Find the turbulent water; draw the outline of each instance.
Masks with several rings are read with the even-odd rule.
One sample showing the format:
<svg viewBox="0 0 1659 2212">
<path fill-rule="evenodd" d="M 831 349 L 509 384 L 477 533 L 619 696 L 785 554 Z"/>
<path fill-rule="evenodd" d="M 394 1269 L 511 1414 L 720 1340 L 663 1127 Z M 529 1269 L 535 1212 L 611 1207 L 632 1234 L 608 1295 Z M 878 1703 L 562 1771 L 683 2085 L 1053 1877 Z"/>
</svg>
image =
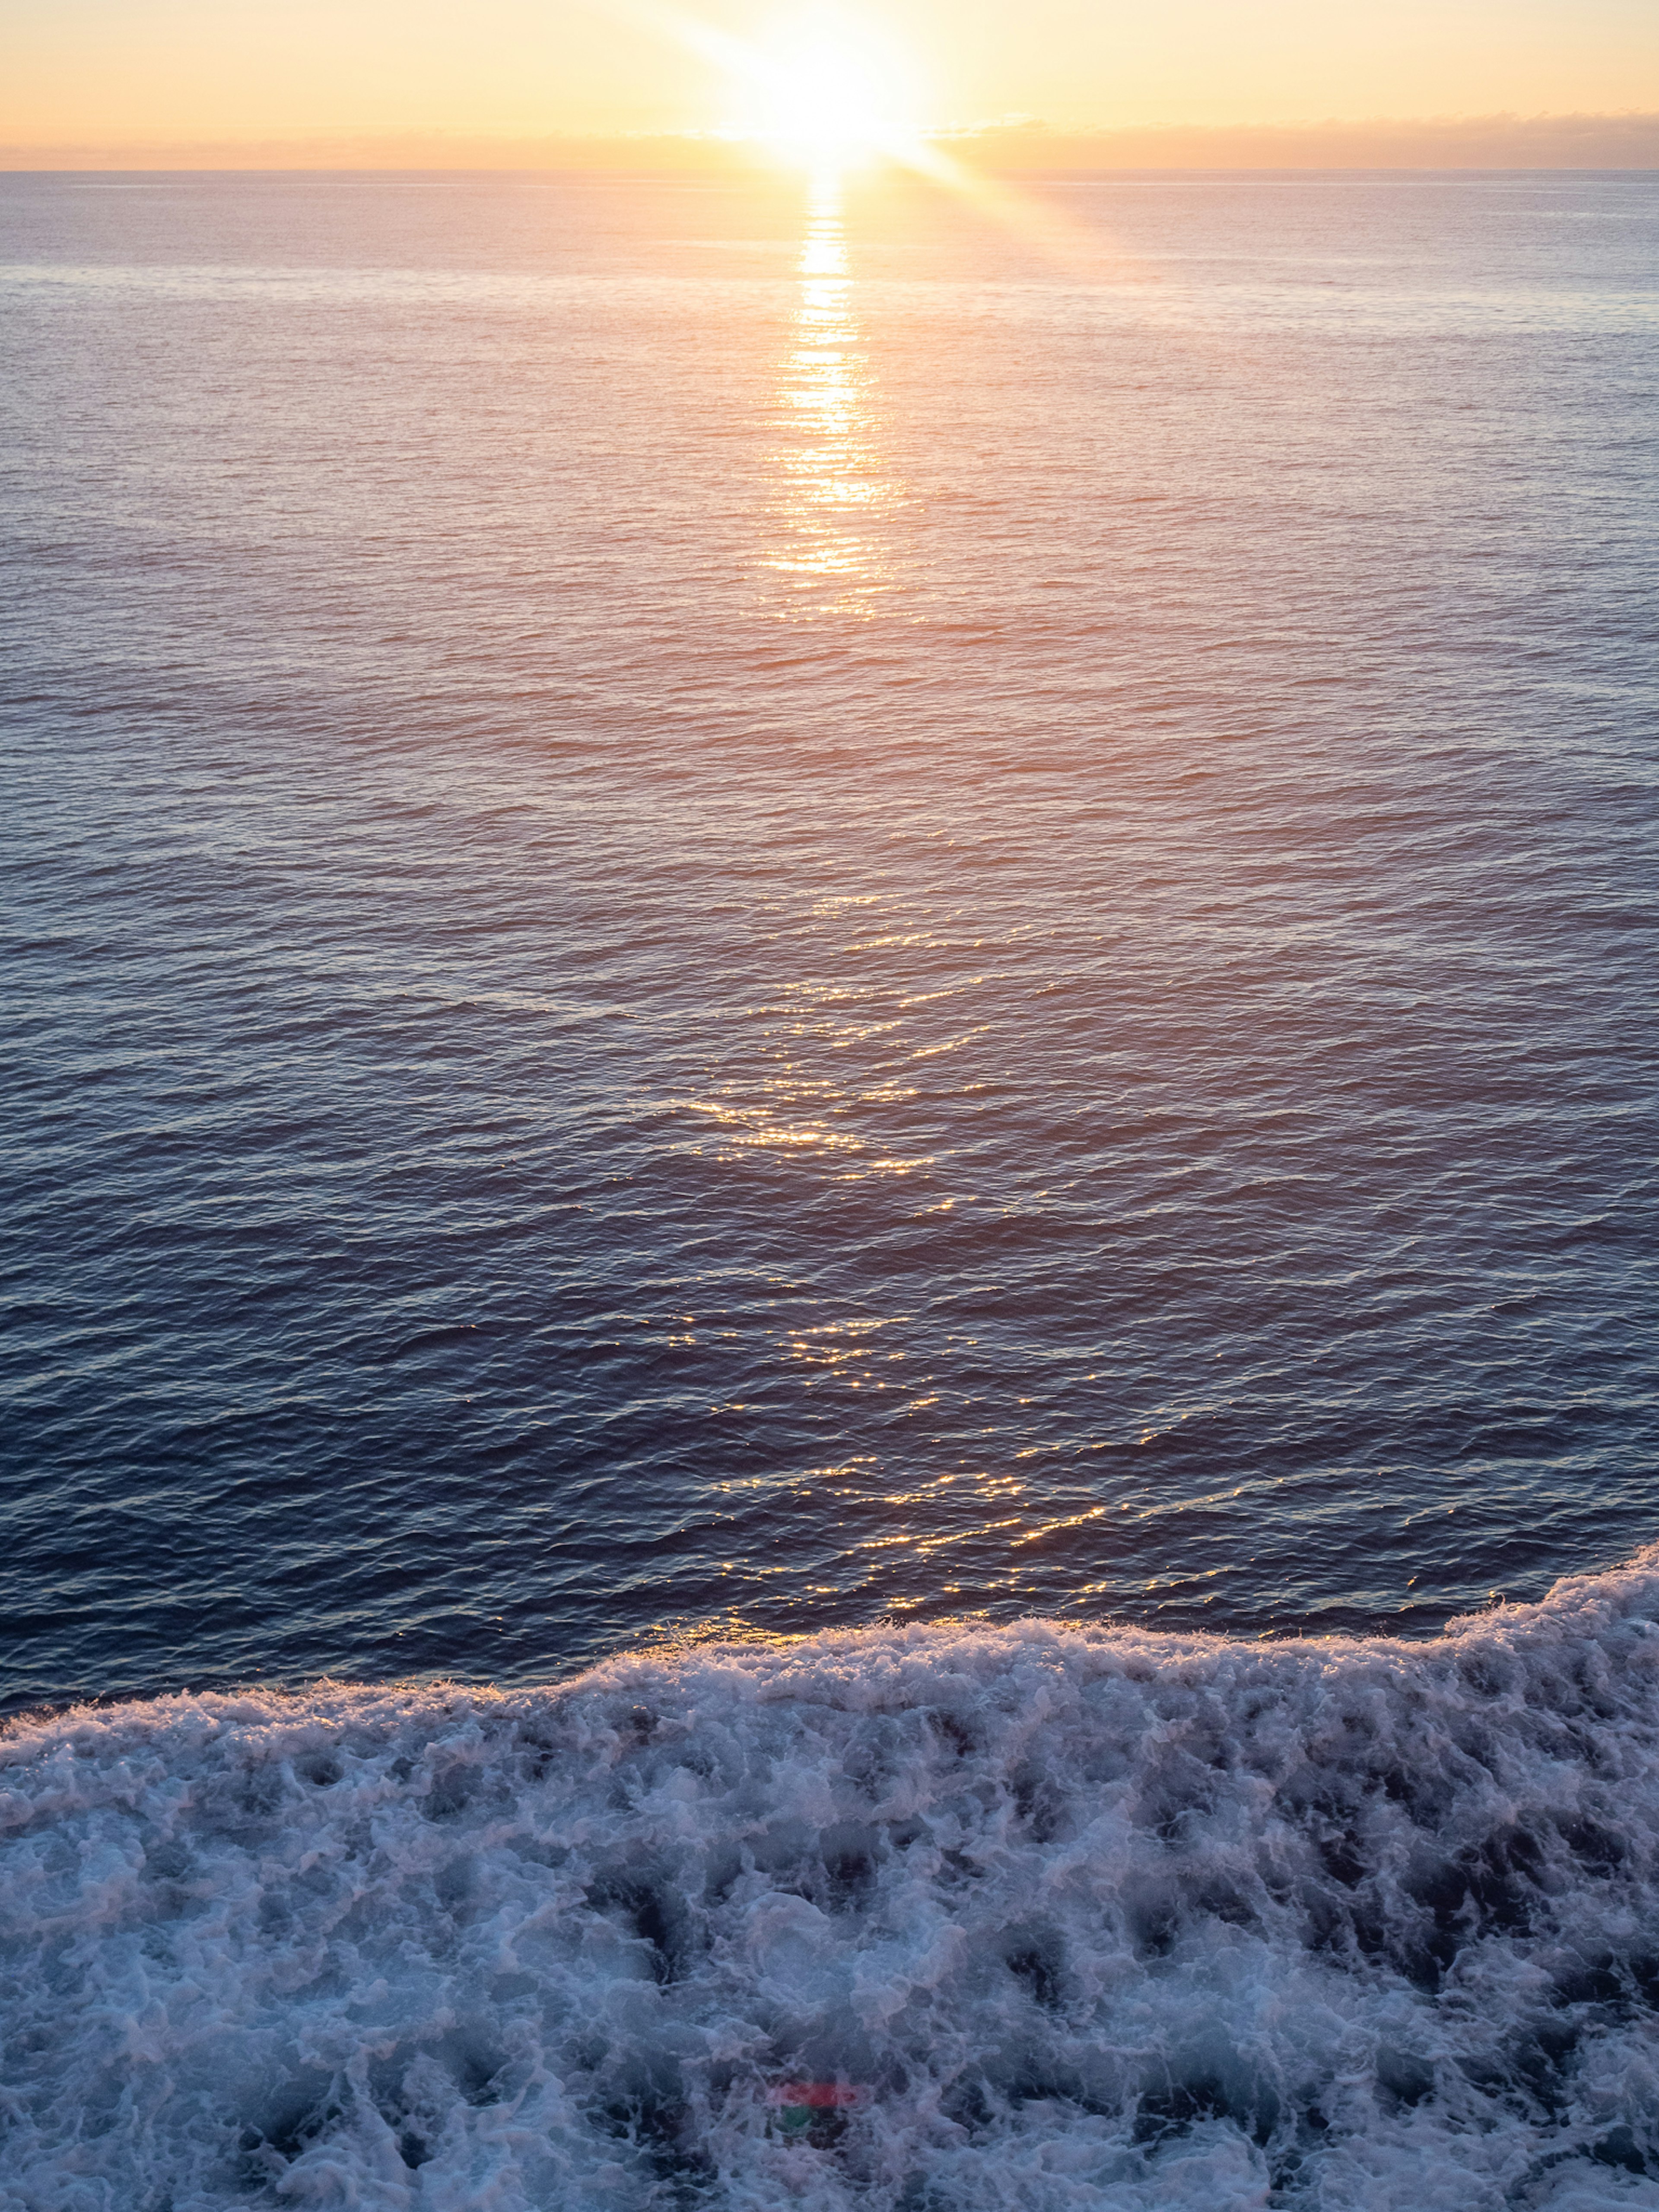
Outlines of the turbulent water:
<svg viewBox="0 0 1659 2212">
<path fill-rule="evenodd" d="M 263 2202 L 443 2208 L 831 2207 L 1659 2205 L 1655 1698 L 1655 778 L 1659 179 L 1540 176 L 1111 179 L 1013 189 L 543 177 L 0 178 L 8 913 L 0 1220 L 9 1308 L 0 1547 L 9 1831 L 0 2001 L 0 2207 L 161 2212 Z"/>
<path fill-rule="evenodd" d="M 1021 1626 L 899 1629 L 612 1662 L 559 1692 L 207 1695 L 57 1718 L 15 1732 L 0 1762 L 4 1823 L 5 2206 L 216 2209 L 254 2203 L 585 2212 L 665 2205 L 900 2212 L 1314 2205 L 1366 2212 L 1659 2204 L 1659 1554 L 1430 1641 L 1259 1644 Z"/>
</svg>

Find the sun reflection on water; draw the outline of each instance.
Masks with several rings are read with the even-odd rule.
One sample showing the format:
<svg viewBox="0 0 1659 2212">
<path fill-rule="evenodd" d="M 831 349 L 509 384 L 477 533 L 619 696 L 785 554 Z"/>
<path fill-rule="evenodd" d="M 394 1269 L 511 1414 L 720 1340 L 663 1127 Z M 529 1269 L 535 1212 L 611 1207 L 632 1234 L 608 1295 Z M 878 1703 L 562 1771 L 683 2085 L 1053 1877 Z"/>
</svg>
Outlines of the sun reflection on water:
<svg viewBox="0 0 1659 2212">
<path fill-rule="evenodd" d="M 843 611 L 854 611 L 893 586 L 876 524 L 901 495 L 885 472 L 876 442 L 869 369 L 848 268 L 842 180 L 838 171 L 826 169 L 813 179 L 798 275 L 800 288 L 777 399 L 782 441 L 777 461 L 785 492 L 782 511 L 783 542 L 769 556 L 769 564 L 789 577 L 797 587 Z"/>
</svg>

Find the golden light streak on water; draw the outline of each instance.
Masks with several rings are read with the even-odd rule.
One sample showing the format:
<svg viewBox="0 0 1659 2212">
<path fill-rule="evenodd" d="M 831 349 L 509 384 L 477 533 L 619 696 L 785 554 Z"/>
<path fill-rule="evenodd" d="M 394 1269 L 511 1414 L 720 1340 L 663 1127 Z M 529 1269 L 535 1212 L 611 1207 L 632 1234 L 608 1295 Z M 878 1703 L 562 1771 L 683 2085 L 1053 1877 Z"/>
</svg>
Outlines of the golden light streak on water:
<svg viewBox="0 0 1659 2212">
<path fill-rule="evenodd" d="M 778 466 L 782 493 L 781 542 L 766 555 L 769 564 L 834 611 L 859 611 L 894 584 L 876 525 L 903 499 L 903 489 L 889 475 L 878 442 L 871 374 L 848 260 L 842 175 L 828 166 L 813 175 L 798 272 L 799 290 L 776 396 L 781 436 Z"/>
</svg>

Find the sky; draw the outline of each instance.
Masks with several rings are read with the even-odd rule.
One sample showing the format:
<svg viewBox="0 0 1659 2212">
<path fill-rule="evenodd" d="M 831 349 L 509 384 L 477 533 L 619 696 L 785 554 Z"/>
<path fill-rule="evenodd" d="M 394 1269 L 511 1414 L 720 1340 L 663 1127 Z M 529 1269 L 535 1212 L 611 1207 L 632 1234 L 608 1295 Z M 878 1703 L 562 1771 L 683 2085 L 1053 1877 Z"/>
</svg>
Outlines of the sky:
<svg viewBox="0 0 1659 2212">
<path fill-rule="evenodd" d="M 715 52 L 723 35 L 765 49 L 787 40 L 803 10 L 773 0 L 713 0 L 680 9 L 661 0 L 0 0 L 0 142 L 12 147 L 87 143 L 233 142 L 343 132 L 442 132 L 507 138 L 742 130 L 755 124 L 753 95 Z M 872 0 L 836 12 L 836 20 L 890 62 L 917 123 L 930 128 L 973 126 L 1018 114 L 1064 130 L 1297 122 L 1349 118 L 1659 111 L 1659 4 L 1638 0 Z"/>
</svg>

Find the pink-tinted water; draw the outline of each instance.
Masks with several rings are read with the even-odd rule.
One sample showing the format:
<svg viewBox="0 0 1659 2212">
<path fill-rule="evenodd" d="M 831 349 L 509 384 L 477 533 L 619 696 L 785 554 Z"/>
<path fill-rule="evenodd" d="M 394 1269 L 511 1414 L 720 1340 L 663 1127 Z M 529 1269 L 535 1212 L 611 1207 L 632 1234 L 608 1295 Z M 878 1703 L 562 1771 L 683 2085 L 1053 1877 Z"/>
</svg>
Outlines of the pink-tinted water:
<svg viewBox="0 0 1659 2212">
<path fill-rule="evenodd" d="M 1455 1610 L 1618 1559 L 1653 1532 L 1653 179 L 1633 176 L 1170 178 L 1056 182 L 992 209 L 920 188 L 483 176 L 5 179 L 9 966 L 4 1216 L 13 1296 L 3 1590 L 13 1702 L 268 1676 L 540 1678 L 668 1626 L 812 1629 L 972 1612 L 1232 1628 L 1431 1629 Z"/>
</svg>

